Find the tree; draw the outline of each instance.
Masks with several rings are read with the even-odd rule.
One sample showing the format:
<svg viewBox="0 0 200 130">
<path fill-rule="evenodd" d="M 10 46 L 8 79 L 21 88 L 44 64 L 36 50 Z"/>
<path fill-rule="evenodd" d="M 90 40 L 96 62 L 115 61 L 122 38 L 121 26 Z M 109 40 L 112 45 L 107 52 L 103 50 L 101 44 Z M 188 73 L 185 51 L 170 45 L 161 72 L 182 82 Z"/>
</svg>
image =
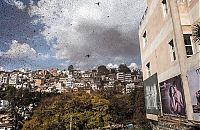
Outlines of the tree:
<svg viewBox="0 0 200 130">
<path fill-rule="evenodd" d="M 107 66 L 101 65 L 100 65 L 97 70 L 99 71 L 97 72 L 101 75 L 106 75 L 110 72 L 109 71 L 106 67 Z"/>
<path fill-rule="evenodd" d="M 139 126 L 146 122 L 147 122 L 145 118 L 145 111 L 144 92 L 143 88 L 137 88 L 134 90 L 133 90 L 128 94 L 124 94 L 120 91 L 124 88 L 120 88 L 120 84 L 116 82 L 115 85 L 115 87 L 111 88 L 106 88 L 96 93 L 95 94 L 107 99 L 108 100 L 110 101 L 109 110 L 109 114 L 110 114 L 112 118 L 112 122 L 115 123 L 125 124 L 128 122 L 130 122 L 139 125 Z"/>
<path fill-rule="evenodd" d="M 200 22 L 198 23 L 195 25 L 194 24 L 193 33 L 194 41 L 197 42 L 199 41 L 200 43 Z"/>
<path fill-rule="evenodd" d="M 145 106 L 145 102 L 144 89 L 142 88 L 137 88 L 131 92 L 129 96 L 131 103 L 134 109 L 133 120 L 135 124 L 142 124 L 147 121 L 144 119 L 146 119 Z"/>
<path fill-rule="evenodd" d="M 124 124 L 128 121 L 132 120 L 134 113 L 134 104 L 129 95 L 124 94 L 122 93 L 123 87 L 119 84 L 121 83 L 116 82 L 115 83 L 114 87 L 110 88 L 105 88 L 97 93 L 98 96 L 98 93 L 101 97 L 105 98 L 110 101 L 109 110 L 109 114 L 110 114 L 112 118 L 112 122 L 115 123 L 120 124 Z"/>
<path fill-rule="evenodd" d="M 110 71 L 111 74 L 116 74 L 117 72 L 116 68 L 111 68 Z"/>
<path fill-rule="evenodd" d="M 104 98 L 110 101 L 114 96 L 118 94 L 120 95 L 124 94 L 122 92 L 117 89 L 117 87 L 112 87 L 114 88 L 110 87 L 106 87 L 108 88 L 105 88 L 101 90 L 97 91 L 97 93 L 96 94 L 102 97 L 103 98 Z"/>
<path fill-rule="evenodd" d="M 111 117 L 108 112 L 110 102 L 108 100 L 101 98 L 97 96 L 91 95 L 84 93 L 77 93 L 73 94 L 65 94 L 44 100 L 40 105 L 34 112 L 33 116 L 30 120 L 25 122 L 23 129 L 26 130 L 26 129 L 33 130 L 38 129 L 42 130 L 51 129 L 69 129 L 70 127 L 70 122 L 71 122 L 73 130 L 93 129 L 101 127 L 108 126 L 110 123 Z"/>
<path fill-rule="evenodd" d="M 126 64 L 120 64 L 118 70 L 119 72 L 130 73 L 131 73 L 131 71 L 127 66 Z"/>
<path fill-rule="evenodd" d="M 72 72 L 70 71 L 74 70 L 73 64 L 72 66 L 71 64 L 68 68 L 68 71 Z"/>
<path fill-rule="evenodd" d="M 112 97 L 114 98 L 110 99 L 111 105 L 110 103 L 109 111 L 111 115 L 112 119 L 114 123 L 127 124 L 125 123 L 129 121 L 132 120 L 134 114 L 133 109 L 133 107 L 130 100 L 129 99 L 128 95 L 122 95 L 118 94 L 114 96 Z"/>
<path fill-rule="evenodd" d="M 43 94 L 39 92 L 30 92 L 28 91 L 30 90 L 21 88 L 22 89 L 16 89 L 15 87 L 11 86 L 5 86 L 3 90 L 1 87 L 0 92 L 0 98 L 4 100 L 8 100 L 9 104 L 9 108 L 8 115 L 9 113 L 14 120 L 9 123 L 11 123 L 13 124 L 15 129 L 18 129 L 22 127 L 21 121 L 22 123 L 24 119 L 24 117 L 22 115 L 22 111 L 23 109 L 23 113 L 28 111 L 24 110 L 31 104 L 33 104 L 33 106 L 37 103 L 41 101 L 41 99 L 42 99 L 46 97 L 50 97 L 55 95 L 50 93 L 45 93 Z M 27 112 L 30 114 L 31 112 L 32 111 Z"/>
</svg>

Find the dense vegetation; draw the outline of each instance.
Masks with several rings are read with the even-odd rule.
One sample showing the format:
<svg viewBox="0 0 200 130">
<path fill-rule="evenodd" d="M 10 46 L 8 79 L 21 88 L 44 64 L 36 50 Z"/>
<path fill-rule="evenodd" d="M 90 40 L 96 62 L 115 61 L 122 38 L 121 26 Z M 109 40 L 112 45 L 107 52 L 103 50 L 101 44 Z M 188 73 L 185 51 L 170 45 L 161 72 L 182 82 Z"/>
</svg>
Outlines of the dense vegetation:
<svg viewBox="0 0 200 130">
<path fill-rule="evenodd" d="M 32 108 L 35 108 L 43 99 L 53 97 L 59 94 L 54 93 L 47 93 L 35 92 L 31 92 L 27 89 L 16 89 L 15 87 L 9 86 L 2 86 L 4 87 L 0 87 L 0 99 L 2 100 L 6 100 L 10 103 L 9 106 L 8 110 L 4 112 L 0 111 L 3 112 L 0 114 L 4 114 L 6 113 L 10 115 L 10 118 L 14 119 L 10 122 L 9 123 L 13 124 L 15 129 L 19 129 L 22 127 L 25 116 L 22 115 L 28 115 L 25 117 L 29 118 L 32 114 L 32 111 L 33 110 L 29 109 L 30 104 Z"/>
<path fill-rule="evenodd" d="M 26 112 L 30 114 L 30 118 L 23 123 L 23 130 L 61 130 L 70 129 L 70 123 L 73 130 L 78 130 L 100 128 L 106 127 L 110 125 L 121 124 L 127 124 L 132 123 L 136 126 L 140 126 L 145 128 L 146 123 L 145 116 L 144 97 L 144 93 L 142 88 L 134 90 L 129 94 L 123 94 L 120 87 L 108 88 L 98 91 L 92 92 L 92 94 L 82 93 L 70 93 L 60 94 L 50 93 L 30 92 L 27 90 L 21 89 L 17 90 L 16 88 L 12 87 L 7 87 L 0 90 L 0 98 L 8 100 L 10 103 L 10 110 L 11 116 L 15 119 L 13 123 L 14 123 L 15 128 L 19 129 L 22 127 L 22 123 L 25 119 L 21 115 L 20 108 L 27 108 L 33 103 L 35 110 Z"/>
<path fill-rule="evenodd" d="M 23 129 L 25 130 L 29 129 L 30 130 L 62 130 L 69 129 L 70 127 L 70 121 L 71 123 L 72 129 L 76 129 L 80 130 L 85 129 L 89 129 L 107 126 L 109 125 L 111 121 L 111 117 L 109 113 L 108 112 L 110 103 L 108 100 L 91 95 L 82 93 L 77 93 L 75 94 L 65 94 L 48 99 L 44 100 L 41 104 L 34 112 L 34 114 L 30 120 L 26 122 Z"/>
<path fill-rule="evenodd" d="M 146 122 L 145 117 L 144 101 L 143 90 L 137 90 L 127 95 L 123 94 L 116 89 L 110 88 L 92 94 L 80 93 L 67 93 L 43 100 L 34 112 L 34 113 L 31 119 L 25 122 L 23 129 L 36 130 L 61 130 L 70 129 L 70 122 L 72 130 L 79 130 L 88 129 L 101 128 L 106 127 L 113 124 L 125 124 L 132 123 L 138 126 L 143 125 L 143 127 Z"/>
</svg>

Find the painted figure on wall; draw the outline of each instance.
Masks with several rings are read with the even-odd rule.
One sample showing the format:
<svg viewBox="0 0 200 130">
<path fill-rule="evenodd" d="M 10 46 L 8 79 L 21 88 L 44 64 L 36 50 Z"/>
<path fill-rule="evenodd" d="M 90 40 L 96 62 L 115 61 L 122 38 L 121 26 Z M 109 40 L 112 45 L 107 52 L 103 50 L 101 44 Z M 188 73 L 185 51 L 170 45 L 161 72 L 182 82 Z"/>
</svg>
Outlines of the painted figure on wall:
<svg viewBox="0 0 200 130">
<path fill-rule="evenodd" d="M 175 83 L 175 80 L 172 85 L 171 85 L 169 89 L 170 103 L 170 107 L 171 113 L 177 114 L 181 114 L 184 108 L 183 100 L 181 92 L 177 89 L 177 87 Z"/>
<path fill-rule="evenodd" d="M 183 95 L 183 89 L 182 82 L 180 76 L 181 75 L 179 75 L 172 78 L 166 80 L 160 83 L 161 97 L 162 105 L 162 109 L 164 114 L 167 114 L 175 116 L 184 116 L 186 115 L 185 108 L 185 101 Z"/>
</svg>

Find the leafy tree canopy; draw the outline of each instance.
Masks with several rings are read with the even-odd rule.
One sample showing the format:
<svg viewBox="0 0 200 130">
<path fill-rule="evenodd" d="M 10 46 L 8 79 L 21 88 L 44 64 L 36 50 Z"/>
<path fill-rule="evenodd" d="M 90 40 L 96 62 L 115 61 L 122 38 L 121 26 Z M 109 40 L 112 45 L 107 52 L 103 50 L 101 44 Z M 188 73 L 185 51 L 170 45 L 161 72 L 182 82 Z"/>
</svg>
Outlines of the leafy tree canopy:
<svg viewBox="0 0 200 130">
<path fill-rule="evenodd" d="M 131 71 L 127 66 L 126 64 L 120 64 L 118 70 L 119 72 L 130 73 L 131 73 Z"/>
<path fill-rule="evenodd" d="M 100 65 L 97 70 L 98 70 L 98 73 L 102 75 L 105 75 L 109 73 L 109 70 L 105 67 L 107 66 L 101 65 Z"/>
<path fill-rule="evenodd" d="M 111 68 L 110 71 L 111 74 L 116 74 L 117 72 L 116 68 Z"/>
<path fill-rule="evenodd" d="M 74 69 L 73 65 L 71 65 L 68 67 L 68 71 L 72 71 Z"/>
<path fill-rule="evenodd" d="M 71 122 L 73 130 L 92 129 L 110 125 L 111 116 L 108 113 L 109 106 L 110 102 L 107 100 L 96 96 L 83 93 L 77 93 L 75 94 L 66 94 L 58 96 L 48 99 L 44 100 L 41 104 L 34 112 L 32 119 L 26 122 L 23 128 L 25 130 L 27 129 L 32 130 L 36 130 L 57 129 L 62 130 L 71 128 L 70 127 L 70 122 Z M 57 127 L 59 126 L 60 128 Z"/>
</svg>

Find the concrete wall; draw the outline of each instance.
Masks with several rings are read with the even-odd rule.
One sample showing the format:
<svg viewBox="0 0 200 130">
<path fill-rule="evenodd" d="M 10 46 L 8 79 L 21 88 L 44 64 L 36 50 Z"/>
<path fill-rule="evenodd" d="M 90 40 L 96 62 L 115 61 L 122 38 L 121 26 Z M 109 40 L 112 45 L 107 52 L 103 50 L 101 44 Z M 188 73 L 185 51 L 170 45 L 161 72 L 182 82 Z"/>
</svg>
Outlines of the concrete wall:
<svg viewBox="0 0 200 130">
<path fill-rule="evenodd" d="M 144 79 L 148 78 L 145 72 L 146 70 L 146 64 L 150 61 L 152 61 L 152 69 L 151 67 L 152 74 L 156 72 L 161 73 L 165 72 L 167 70 L 172 67 L 176 67 L 177 61 L 171 62 L 170 51 L 170 49 L 168 43 L 173 39 L 175 39 L 174 33 L 175 33 L 173 29 L 172 20 L 170 13 L 169 11 L 167 15 L 167 16 L 164 17 L 162 12 L 162 8 L 161 1 L 159 0 L 155 0 L 150 2 L 147 13 L 143 20 L 141 25 L 139 28 L 140 48 L 141 52 L 142 66 L 144 74 Z M 182 34 L 191 34 L 192 32 L 192 26 L 195 22 L 199 20 L 200 16 L 199 17 L 200 12 L 199 5 L 200 4 L 199 0 L 192 0 L 192 1 L 188 3 L 187 1 L 178 3 L 179 15 L 181 20 L 182 30 Z M 147 44 L 144 48 L 143 44 L 143 41 L 142 37 L 145 31 L 147 32 Z M 160 61 L 158 66 L 154 61 Z"/>
<path fill-rule="evenodd" d="M 177 12 L 173 12 L 176 8 L 172 1 L 167 0 L 168 10 L 167 16 L 163 14 L 163 10 L 161 0 L 147 0 L 148 9 L 145 15 L 143 20 L 141 22 L 139 29 L 139 36 L 142 64 L 143 76 L 144 80 L 148 78 L 146 70 L 146 64 L 150 62 L 150 67 L 152 75 L 156 73 L 158 74 L 158 82 L 161 82 L 180 74 L 182 75 L 184 92 L 186 99 L 187 118 L 192 121 L 192 114 L 193 112 L 191 106 L 191 102 L 188 83 L 186 76 L 186 72 L 191 69 L 200 65 L 199 51 L 195 51 L 195 53 L 192 57 L 188 58 L 186 56 L 186 52 L 184 44 L 183 35 L 181 34 L 192 34 L 192 26 L 198 21 L 200 21 L 200 4 L 199 0 L 191 0 L 190 2 L 186 0 L 182 1 L 181 0 L 176 4 L 177 8 Z M 171 55 L 170 48 L 168 44 L 173 38 L 175 47 L 176 57 L 177 59 L 174 61 L 171 60 Z M 147 36 L 147 43 L 145 47 L 143 44 L 143 35 L 146 30 Z M 194 44 L 194 50 L 198 50 L 196 46 Z M 180 28 L 178 27 L 180 22 Z M 177 18 L 178 15 L 178 20 Z"/>
</svg>

